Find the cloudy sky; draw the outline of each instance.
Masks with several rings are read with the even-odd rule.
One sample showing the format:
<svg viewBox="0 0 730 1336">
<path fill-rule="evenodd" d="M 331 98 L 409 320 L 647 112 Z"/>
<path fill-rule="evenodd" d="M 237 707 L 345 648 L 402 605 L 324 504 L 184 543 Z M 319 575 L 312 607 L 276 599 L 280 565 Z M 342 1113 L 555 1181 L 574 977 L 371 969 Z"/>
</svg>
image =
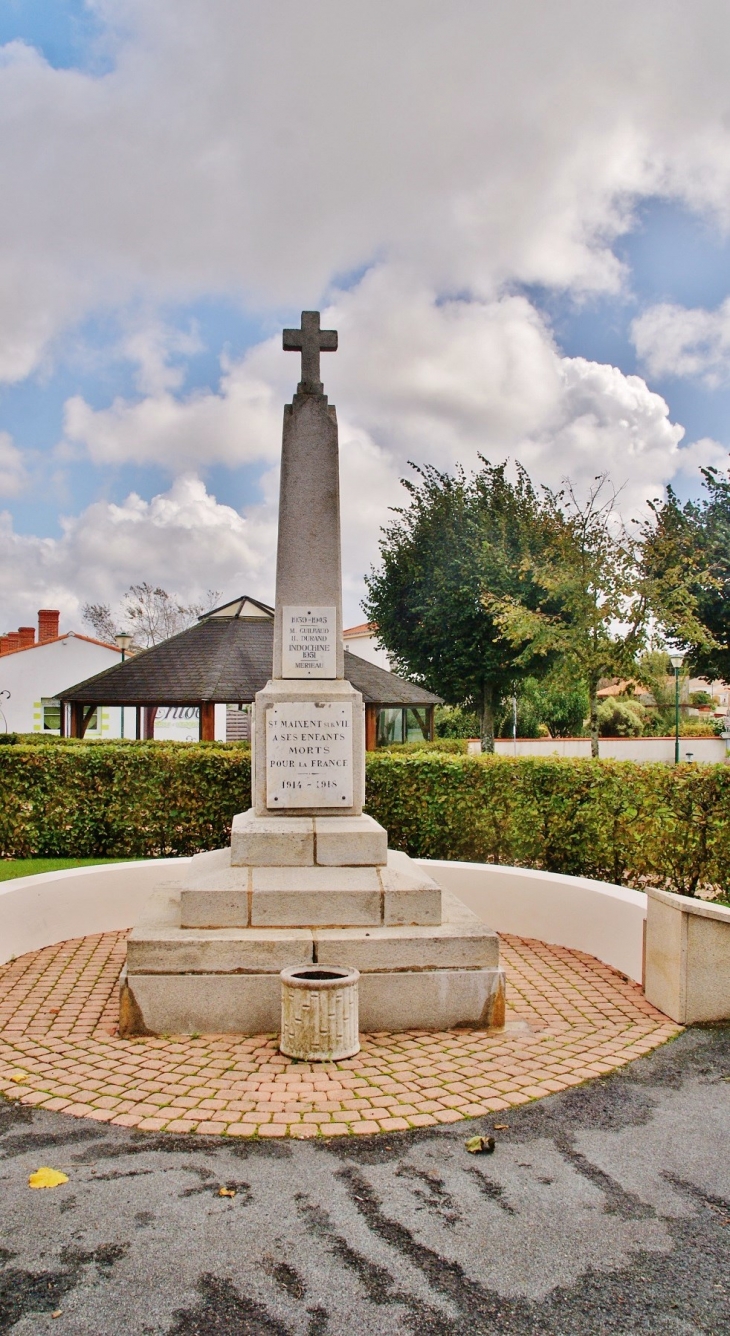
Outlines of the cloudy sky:
<svg viewBox="0 0 730 1336">
<path fill-rule="evenodd" d="M 616 0 L 588 5 L 582 0 L 272 0 L 5 0 L 0 11 L 0 632 L 30 620 L 39 606 L 60 606 L 65 626 L 82 629 L 80 605 L 87 600 L 114 603 L 130 583 L 148 580 L 195 600 L 210 588 L 271 598 L 282 405 L 296 387 L 298 360 L 281 352 L 280 329 L 311 307 L 340 332 L 339 354 L 323 358 L 323 376 L 340 421 L 346 621 L 361 621 L 362 582 L 409 459 L 442 467 L 519 457 L 536 481 L 584 483 L 607 469 L 630 516 L 671 481 L 684 496 L 697 494 L 702 464 L 727 467 L 730 431 L 730 11 L 725 0 Z"/>
</svg>

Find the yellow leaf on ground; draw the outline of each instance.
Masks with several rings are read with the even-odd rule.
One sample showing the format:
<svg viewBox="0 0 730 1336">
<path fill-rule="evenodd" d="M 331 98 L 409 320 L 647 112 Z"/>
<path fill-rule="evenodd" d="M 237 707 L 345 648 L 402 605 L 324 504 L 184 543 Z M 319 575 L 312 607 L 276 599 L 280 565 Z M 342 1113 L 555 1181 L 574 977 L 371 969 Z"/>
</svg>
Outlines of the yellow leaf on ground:
<svg viewBox="0 0 730 1336">
<path fill-rule="evenodd" d="M 25 1082 L 29 1079 L 28 1074 L 22 1071 L 16 1071 L 11 1074 L 11 1080 L 16 1083 L 20 1083 Z"/>
<path fill-rule="evenodd" d="M 236 1190 L 222 1186 L 219 1190 L 218 1196 L 225 1197 L 234 1198 L 236 1194 Z"/>
<path fill-rule="evenodd" d="M 49 1167 L 43 1166 L 29 1176 L 28 1183 L 29 1187 L 34 1189 L 53 1188 L 68 1182 L 68 1176 L 61 1172 Z"/>
</svg>

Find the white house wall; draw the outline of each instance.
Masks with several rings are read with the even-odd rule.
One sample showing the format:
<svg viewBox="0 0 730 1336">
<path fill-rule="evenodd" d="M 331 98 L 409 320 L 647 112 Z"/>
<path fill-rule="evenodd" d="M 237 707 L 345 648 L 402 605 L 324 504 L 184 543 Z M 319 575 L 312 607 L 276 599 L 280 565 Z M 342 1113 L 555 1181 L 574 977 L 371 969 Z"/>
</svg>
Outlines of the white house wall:
<svg viewBox="0 0 730 1336">
<path fill-rule="evenodd" d="M 42 701 L 58 699 L 59 692 L 120 662 L 120 652 L 70 634 L 66 637 L 0 657 L 0 732 L 16 732 L 27 733 L 44 731 Z M 120 709 L 113 707 L 101 709 L 100 729 L 89 731 L 89 737 L 120 736 Z M 134 730 L 134 710 L 126 710 L 127 727 Z"/>
</svg>

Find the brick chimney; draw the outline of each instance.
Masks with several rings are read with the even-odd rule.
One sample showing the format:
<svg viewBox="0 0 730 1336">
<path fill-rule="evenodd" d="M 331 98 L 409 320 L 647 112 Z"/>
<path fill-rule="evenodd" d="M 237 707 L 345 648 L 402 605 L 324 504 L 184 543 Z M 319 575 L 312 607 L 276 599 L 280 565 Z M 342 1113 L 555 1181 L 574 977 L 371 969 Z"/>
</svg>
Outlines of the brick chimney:
<svg viewBox="0 0 730 1336">
<path fill-rule="evenodd" d="M 7 634 L 0 637 L 0 656 L 4 655 L 11 652 L 11 648 Z"/>
<path fill-rule="evenodd" d="M 10 632 L 3 638 L 7 643 L 7 647 L 4 653 L 11 653 L 21 648 L 20 635 L 17 631 L 15 632 Z"/>
<path fill-rule="evenodd" d="M 20 647 L 24 649 L 35 643 L 35 627 L 31 626 L 22 626 L 18 628 L 18 633 L 20 637 Z"/>
<path fill-rule="evenodd" d="M 38 638 L 39 644 L 44 644 L 59 637 L 59 626 L 60 614 L 59 610 L 41 609 L 38 613 L 38 622 L 39 634 Z"/>
</svg>

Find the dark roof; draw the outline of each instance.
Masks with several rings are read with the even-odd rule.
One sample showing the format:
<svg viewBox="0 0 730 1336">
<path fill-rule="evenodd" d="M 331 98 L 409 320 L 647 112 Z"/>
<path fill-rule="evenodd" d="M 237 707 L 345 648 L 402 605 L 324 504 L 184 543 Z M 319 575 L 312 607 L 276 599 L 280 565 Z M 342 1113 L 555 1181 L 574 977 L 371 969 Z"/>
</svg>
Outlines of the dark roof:
<svg viewBox="0 0 730 1336">
<path fill-rule="evenodd" d="M 183 632 L 95 676 L 57 693 L 61 700 L 93 705 L 194 705 L 200 702 L 250 703 L 271 677 L 273 654 L 273 620 L 269 615 L 255 618 L 218 616 L 206 617 Z M 395 706 L 440 704 L 439 697 L 345 650 L 345 677 L 361 692 L 366 703 Z"/>
</svg>

